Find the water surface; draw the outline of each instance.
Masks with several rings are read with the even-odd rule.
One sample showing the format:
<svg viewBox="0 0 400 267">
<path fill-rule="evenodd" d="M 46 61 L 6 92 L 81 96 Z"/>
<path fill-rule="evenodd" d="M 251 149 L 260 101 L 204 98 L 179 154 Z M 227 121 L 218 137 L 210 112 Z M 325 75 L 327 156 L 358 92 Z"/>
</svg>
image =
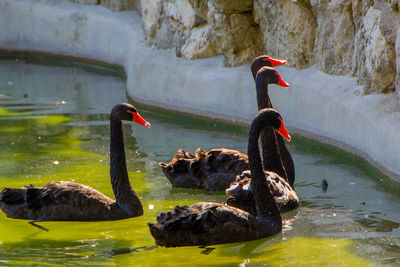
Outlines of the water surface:
<svg viewBox="0 0 400 267">
<path fill-rule="evenodd" d="M 141 115 L 153 125 L 149 130 L 136 124 L 125 123 L 124 130 L 130 180 L 141 199 L 144 207 L 144 216 L 112 222 L 46 222 L 38 223 L 43 229 L 30 225 L 27 221 L 10 219 L 0 212 L 0 264 L 87 265 L 120 265 L 145 266 L 158 265 L 257 266 L 261 263 L 270 266 L 318 265 L 323 266 L 352 265 L 356 266 L 381 265 L 395 266 L 400 264 L 400 193 L 395 189 L 388 190 L 381 174 L 367 172 L 348 155 L 342 154 L 295 136 L 289 146 L 296 165 L 296 189 L 302 202 L 300 209 L 284 214 L 284 229 L 282 233 L 269 238 L 248 242 L 212 246 L 204 248 L 193 247 L 177 248 L 154 247 L 154 242 L 148 230 L 147 222 L 154 222 L 156 215 L 177 205 L 191 204 L 200 201 L 225 201 L 225 193 L 211 193 L 203 191 L 171 188 L 158 165 L 158 161 L 169 161 L 179 147 L 192 152 L 199 146 L 204 148 L 225 147 L 246 151 L 247 143 L 246 131 L 212 123 L 187 120 L 175 114 L 163 114 L 140 108 Z M 41 186 L 51 181 L 68 180 L 91 186 L 113 198 L 109 175 L 109 130 L 108 113 L 116 103 L 126 102 L 125 83 L 123 78 L 107 72 L 95 72 L 77 67 L 34 64 L 21 59 L 0 60 L 0 187 L 18 187 L 31 184 Z M 326 179 L 329 184 L 327 192 L 322 191 L 320 185 L 322 179 Z"/>
</svg>

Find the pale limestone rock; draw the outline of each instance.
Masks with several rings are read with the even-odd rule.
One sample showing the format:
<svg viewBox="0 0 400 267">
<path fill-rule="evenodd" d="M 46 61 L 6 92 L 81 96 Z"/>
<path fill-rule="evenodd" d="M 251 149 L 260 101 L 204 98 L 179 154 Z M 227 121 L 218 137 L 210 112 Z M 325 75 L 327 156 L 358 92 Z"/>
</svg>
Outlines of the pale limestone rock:
<svg viewBox="0 0 400 267">
<path fill-rule="evenodd" d="M 351 74 L 354 48 L 354 39 L 355 27 L 353 23 L 351 0 L 336 0 L 332 1 L 328 0 L 312 0 L 311 3 L 318 24 L 316 32 L 315 43 L 315 48 L 314 52 L 315 56 L 315 61 L 319 69 L 330 74 Z"/>
<path fill-rule="evenodd" d="M 317 25 L 316 20 L 311 10 L 307 8 L 307 4 L 289 0 L 273 1 L 254 0 L 254 10 L 256 22 L 259 24 L 264 37 L 265 52 L 272 56 L 288 60 L 288 65 L 293 67 L 304 68 L 314 64 L 314 38 Z"/>
<path fill-rule="evenodd" d="M 143 20 L 143 27 L 146 39 L 149 45 L 153 46 L 160 49 L 166 49 L 175 47 L 176 39 L 176 35 L 180 36 L 180 31 L 178 31 L 180 24 L 179 22 L 175 22 L 171 20 L 169 15 L 166 11 L 166 7 L 168 7 L 168 2 L 161 0 L 144 0 L 141 4 L 141 12 Z M 175 27 L 172 25 L 177 25 Z"/>
<path fill-rule="evenodd" d="M 365 86 L 364 91 L 366 94 L 370 93 L 389 92 L 394 90 L 395 72 L 395 57 L 394 44 L 388 41 L 382 31 L 381 22 L 382 17 L 388 14 L 382 11 L 373 7 L 370 7 L 362 20 L 362 23 L 355 38 L 355 67 L 358 81 Z"/>
<path fill-rule="evenodd" d="M 257 25 L 254 21 L 254 17 L 249 13 L 245 13 L 227 14 L 215 12 L 209 12 L 210 14 L 209 20 L 214 32 L 214 37 L 219 48 L 221 49 L 224 56 L 224 65 L 230 67 L 235 66 L 249 62 L 262 52 L 263 44 L 262 35 Z"/>
<path fill-rule="evenodd" d="M 166 2 L 166 10 L 169 10 L 168 14 L 173 20 L 178 21 L 185 27 L 189 29 L 193 28 L 195 26 L 196 22 L 196 13 L 191 3 L 187 0 L 176 0 L 176 2 Z"/>
<path fill-rule="evenodd" d="M 227 14 L 236 13 L 251 12 L 253 8 L 253 0 L 213 0 L 209 1 L 211 2 L 220 10 Z"/>
<path fill-rule="evenodd" d="M 198 16 L 205 22 L 207 21 L 208 7 L 208 1 L 200 0 L 190 0 L 190 4 L 191 3 L 193 8 L 195 11 L 197 16 Z"/>
<path fill-rule="evenodd" d="M 156 0 L 142 1 L 142 8 L 143 26 L 147 42 L 151 45 L 157 48 L 175 48 L 177 56 L 182 56 L 189 59 L 193 59 L 216 56 L 217 55 L 224 55 L 224 64 L 227 66 L 234 66 L 249 62 L 257 55 L 262 43 L 262 37 L 251 13 L 252 5 L 252 1 L 247 0 L 243 1 L 236 0 L 232 1 L 214 0 L 207 1 L 195 0 L 168 0 L 164 1 Z"/>
<path fill-rule="evenodd" d="M 180 50 L 180 54 L 184 57 L 188 59 L 194 59 L 211 57 L 219 54 L 220 50 L 215 42 L 210 38 L 211 32 L 211 27 L 208 25 L 203 27 L 199 27 L 192 30 L 189 36 Z"/>
<path fill-rule="evenodd" d="M 161 0 L 149 0 L 145 1 L 142 1 L 141 6 L 142 6 L 141 10 L 141 14 L 143 22 L 143 29 L 148 42 L 151 42 L 155 37 L 157 33 L 158 27 L 158 20 L 159 15 L 162 11 L 162 9 Z"/>
<path fill-rule="evenodd" d="M 395 88 L 399 100 L 400 102 L 400 26 L 397 31 L 397 35 L 395 45 L 396 63 L 396 73 Z M 400 108 L 400 104 L 399 107 L 397 108 Z"/>
<path fill-rule="evenodd" d="M 205 22 L 198 14 L 189 0 L 169 0 L 165 1 L 161 0 L 143 0 L 141 4 L 141 12 L 143 20 L 143 28 L 148 44 L 157 48 L 165 49 L 179 47 L 190 37 L 190 30 L 193 28 Z"/>
</svg>

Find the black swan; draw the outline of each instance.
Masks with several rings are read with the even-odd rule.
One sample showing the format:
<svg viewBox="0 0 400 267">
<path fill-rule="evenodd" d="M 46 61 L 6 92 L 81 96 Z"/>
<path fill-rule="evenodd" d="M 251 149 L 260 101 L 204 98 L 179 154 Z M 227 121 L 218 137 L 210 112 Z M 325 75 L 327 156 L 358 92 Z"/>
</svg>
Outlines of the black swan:
<svg viewBox="0 0 400 267">
<path fill-rule="evenodd" d="M 284 212 L 297 208 L 300 201 L 298 195 L 294 190 L 291 182 L 294 182 L 294 176 L 291 177 L 287 174 L 282 154 L 287 151 L 286 158 L 289 162 L 294 175 L 294 167 L 292 159 L 284 143 L 283 139 L 272 130 L 267 128 L 262 130 L 261 137 L 262 150 L 264 166 L 267 181 L 281 211 Z M 225 191 L 228 197 L 227 204 L 244 210 L 256 216 L 257 214 L 250 181 L 251 179 L 251 174 L 247 169 L 240 174 L 235 179 Z M 258 106 L 261 109 L 270 106 L 270 100 L 268 96 L 268 80 L 262 77 L 265 71 L 271 71 L 269 67 L 262 67 L 258 72 L 256 76 L 256 83 Z M 279 147 L 279 141 L 283 142 Z M 268 172 L 270 170 L 272 174 Z"/>
<path fill-rule="evenodd" d="M 257 217 L 240 209 L 219 203 L 205 202 L 200 202 L 190 206 L 175 207 L 173 211 L 162 213 L 157 218 L 158 223 L 149 223 L 150 232 L 155 239 L 158 245 L 170 247 L 178 246 L 209 245 L 252 240 L 267 237 L 279 233 L 282 229 L 282 220 L 280 211 L 274 198 L 269 189 L 264 173 L 258 142 L 262 129 L 267 127 L 274 129 L 285 138 L 290 139 L 280 115 L 278 112 L 272 109 L 264 109 L 259 111 L 252 123 L 249 133 L 248 152 L 250 169 L 253 176 L 251 182 L 256 203 Z"/>
<path fill-rule="evenodd" d="M 274 166 L 266 166 L 264 170 L 270 170 L 278 173 L 281 177 L 285 177 L 289 183 L 292 188 L 295 180 L 295 169 L 293 160 L 290 153 L 287 148 L 284 141 L 281 136 L 277 135 L 274 131 L 268 131 L 266 130 L 262 133 L 261 138 L 263 146 L 269 142 L 273 139 L 277 140 L 282 163 L 283 163 L 284 169 L 280 170 L 278 169 L 274 169 Z M 265 55 L 255 58 L 251 66 L 251 70 L 256 83 L 257 97 L 258 109 L 269 108 L 273 108 L 273 106 L 268 93 L 268 84 L 265 79 L 257 79 L 257 73 L 264 67 L 269 65 L 266 62 L 270 61 L 270 57 Z M 279 64 L 279 60 L 274 59 L 275 64 Z M 269 152 L 263 149 L 263 153 L 267 153 Z M 263 154 L 264 161 L 265 163 L 265 157 Z"/>
<path fill-rule="evenodd" d="M 236 176 L 249 168 L 247 155 L 239 151 L 225 148 L 218 148 L 208 151 L 198 148 L 194 155 L 181 149 L 179 150 L 170 163 L 159 162 L 159 164 L 167 178 L 174 187 L 206 189 L 211 191 L 220 190 L 224 190 L 229 187 L 230 183 L 234 181 Z M 272 68 L 264 67 L 265 69 L 260 73 L 260 77 L 266 84 L 270 83 L 289 88 L 289 84 L 283 80 L 278 72 Z M 268 96 L 262 95 L 257 92 L 257 98 L 267 98 Z M 260 91 L 267 92 L 266 90 L 257 90 Z M 283 177 L 287 176 L 279 173 Z M 264 142 L 268 142 L 263 138 Z M 267 59 L 265 62 L 269 62 Z"/>
<path fill-rule="evenodd" d="M 7 217 L 18 219 L 26 219 L 38 221 L 92 221 L 113 220 L 129 218 L 143 215 L 143 208 L 140 200 L 132 188 L 129 181 L 126 165 L 122 125 L 122 121 L 133 121 L 146 127 L 150 127 L 150 123 L 146 122 L 137 112 L 134 106 L 126 103 L 122 103 L 115 106 L 112 110 L 110 116 L 110 174 L 112 187 L 116 198 L 116 201 L 108 197 L 91 187 L 76 183 L 65 181 L 60 181 L 52 182 L 42 187 L 26 186 L 21 189 L 9 188 L 4 188 L 0 194 L 0 207 Z"/>
</svg>

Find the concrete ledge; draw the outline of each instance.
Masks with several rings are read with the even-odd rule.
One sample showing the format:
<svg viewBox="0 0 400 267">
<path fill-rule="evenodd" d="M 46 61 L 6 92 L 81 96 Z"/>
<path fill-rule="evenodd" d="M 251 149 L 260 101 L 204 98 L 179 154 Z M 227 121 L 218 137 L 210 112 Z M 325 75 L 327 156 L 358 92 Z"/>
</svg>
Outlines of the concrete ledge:
<svg viewBox="0 0 400 267">
<path fill-rule="evenodd" d="M 141 17 L 135 12 L 112 12 L 100 6 L 86 6 L 71 3 L 65 0 L 0 0 L 0 25 L 4 25 L 0 37 L 0 50 L 37 51 L 95 60 L 124 67 L 127 77 L 128 95 L 137 101 L 159 107 L 202 115 L 237 123 L 248 123 L 257 111 L 254 84 L 248 65 L 234 68 L 223 68 L 221 57 L 191 61 L 176 57 L 173 50 L 154 50 L 146 46 L 141 26 Z M 289 127 L 296 132 L 310 136 L 315 139 L 335 145 L 364 157 L 396 181 L 400 183 L 400 113 L 396 111 L 396 100 L 394 94 L 361 96 L 362 88 L 356 84 L 355 78 L 326 75 L 313 67 L 305 70 L 298 70 L 281 67 L 278 72 L 292 85 L 289 89 L 271 86 L 270 94 L 275 107 L 280 111 Z"/>
</svg>

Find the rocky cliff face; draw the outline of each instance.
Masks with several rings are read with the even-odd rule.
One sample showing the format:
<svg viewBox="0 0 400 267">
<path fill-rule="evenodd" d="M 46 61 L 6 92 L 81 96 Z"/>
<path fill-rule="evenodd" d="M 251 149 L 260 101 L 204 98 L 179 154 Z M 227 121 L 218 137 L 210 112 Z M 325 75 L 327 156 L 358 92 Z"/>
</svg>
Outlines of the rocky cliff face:
<svg viewBox="0 0 400 267">
<path fill-rule="evenodd" d="M 142 13 L 144 33 L 148 44 L 159 49 L 175 48 L 177 56 L 193 59 L 223 55 L 224 65 L 228 67 L 250 62 L 255 56 L 264 53 L 279 58 L 287 59 L 292 68 L 305 68 L 314 65 L 326 73 L 336 75 L 350 75 L 358 78 L 358 82 L 364 86 L 364 93 L 384 93 L 396 90 L 400 93 L 400 29 L 399 0 L 254 0 L 71 0 L 82 3 L 101 4 L 114 10 L 135 9 Z"/>
<path fill-rule="evenodd" d="M 150 0 L 148 1 L 142 1 L 142 9 L 143 25 L 147 41 L 151 45 L 157 48 L 176 48 L 176 56 L 182 56 L 189 59 L 193 59 L 223 55 L 225 60 L 224 62 L 226 66 L 233 66 L 246 63 L 263 50 L 262 38 L 262 34 L 254 19 L 252 12 L 253 8 L 253 0 L 232 0 L 228 1 L 218 0 L 202 1 L 204 0 Z"/>
</svg>

